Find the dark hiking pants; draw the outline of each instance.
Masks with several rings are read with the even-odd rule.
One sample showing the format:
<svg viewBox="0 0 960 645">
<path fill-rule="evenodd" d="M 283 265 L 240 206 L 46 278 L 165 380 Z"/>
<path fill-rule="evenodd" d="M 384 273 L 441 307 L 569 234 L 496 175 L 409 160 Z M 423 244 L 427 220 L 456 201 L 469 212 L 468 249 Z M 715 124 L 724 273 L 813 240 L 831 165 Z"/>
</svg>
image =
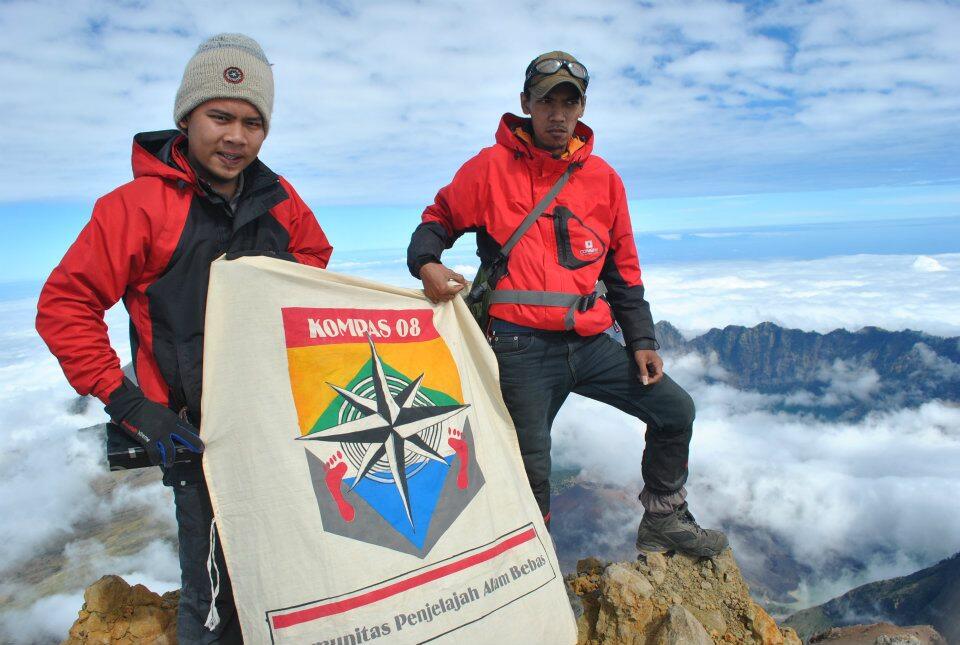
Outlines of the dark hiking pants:
<svg viewBox="0 0 960 645">
<path fill-rule="evenodd" d="M 687 464 L 695 410 L 693 401 L 687 392 L 666 375 L 656 384 L 644 386 L 638 381 L 638 368 L 631 352 L 607 334 L 583 337 L 571 332 L 545 332 L 497 320 L 491 324 L 490 343 L 498 360 L 502 395 L 517 431 L 521 454 L 531 488 L 545 518 L 550 516 L 551 426 L 560 407 L 571 392 L 611 405 L 643 421 L 647 426 L 641 470 L 645 486 L 644 497 L 682 500 L 688 472 Z"/>
<path fill-rule="evenodd" d="M 239 644 L 243 642 L 229 578 L 218 536 L 216 541 L 215 556 L 220 578 L 220 583 L 216 604 L 220 622 L 212 632 L 204 626 L 210 609 L 212 593 L 207 563 L 210 546 L 210 534 L 213 512 L 207 488 L 201 470 L 195 466 L 177 464 L 165 473 L 164 484 L 172 487 L 175 500 L 181 574 L 181 585 L 178 611 L 177 630 L 179 642 L 183 645 L 204 644 Z"/>
</svg>

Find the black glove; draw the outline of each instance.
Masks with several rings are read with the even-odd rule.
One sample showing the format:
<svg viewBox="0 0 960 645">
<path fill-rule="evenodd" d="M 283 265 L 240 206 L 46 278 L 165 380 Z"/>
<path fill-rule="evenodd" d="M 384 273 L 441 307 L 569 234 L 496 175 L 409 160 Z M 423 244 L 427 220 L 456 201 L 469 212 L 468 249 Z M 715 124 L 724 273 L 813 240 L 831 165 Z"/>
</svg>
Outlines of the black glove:
<svg viewBox="0 0 960 645">
<path fill-rule="evenodd" d="M 254 250 L 229 251 L 225 254 L 225 258 L 227 261 L 234 260 L 241 257 L 258 256 L 262 256 L 275 258 L 289 261 L 296 262 L 295 258 L 292 253 L 287 252 L 267 250 Z"/>
<path fill-rule="evenodd" d="M 125 378 L 123 384 L 112 393 L 105 409 L 111 419 L 143 445 L 152 464 L 172 467 L 176 457 L 176 443 L 193 452 L 200 453 L 204 450 L 204 445 L 195 428 L 187 422 L 181 419 L 170 409 L 146 398 L 141 389 Z"/>
</svg>

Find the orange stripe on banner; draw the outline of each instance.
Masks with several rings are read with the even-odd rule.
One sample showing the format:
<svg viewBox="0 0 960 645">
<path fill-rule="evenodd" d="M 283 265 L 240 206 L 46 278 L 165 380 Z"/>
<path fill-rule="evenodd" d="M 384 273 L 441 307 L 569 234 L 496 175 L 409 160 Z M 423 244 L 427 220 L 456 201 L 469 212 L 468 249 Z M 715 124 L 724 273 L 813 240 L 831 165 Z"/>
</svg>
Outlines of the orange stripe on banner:
<svg viewBox="0 0 960 645">
<path fill-rule="evenodd" d="M 274 629 L 281 629 L 352 610 L 356 608 L 368 605 L 467 569 L 487 561 L 535 538 L 536 531 L 532 528 L 490 548 L 434 569 L 348 599 L 340 600 L 277 616 L 271 618 Z"/>
<path fill-rule="evenodd" d="M 338 395 L 327 383 L 345 387 L 362 366 L 370 360 L 370 348 L 365 342 L 332 344 L 319 347 L 301 347 L 287 350 L 288 364 L 292 390 L 302 435 L 308 433 L 320 415 Z M 432 340 L 415 343 L 377 343 L 377 351 L 383 361 L 412 380 L 424 373 L 423 387 L 443 392 L 459 402 L 463 402 L 463 392 L 456 365 L 443 339 L 438 336 Z"/>
</svg>

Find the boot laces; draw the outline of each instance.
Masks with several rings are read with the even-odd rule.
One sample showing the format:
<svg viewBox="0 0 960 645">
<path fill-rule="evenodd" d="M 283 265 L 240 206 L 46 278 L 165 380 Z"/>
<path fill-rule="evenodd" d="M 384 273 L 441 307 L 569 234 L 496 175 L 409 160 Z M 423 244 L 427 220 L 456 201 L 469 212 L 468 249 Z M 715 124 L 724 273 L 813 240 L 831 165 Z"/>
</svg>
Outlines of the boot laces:
<svg viewBox="0 0 960 645">
<path fill-rule="evenodd" d="M 682 524 L 688 525 L 698 534 L 703 535 L 705 532 L 698 524 L 691 512 L 685 506 L 679 515 L 679 519 Z"/>
</svg>

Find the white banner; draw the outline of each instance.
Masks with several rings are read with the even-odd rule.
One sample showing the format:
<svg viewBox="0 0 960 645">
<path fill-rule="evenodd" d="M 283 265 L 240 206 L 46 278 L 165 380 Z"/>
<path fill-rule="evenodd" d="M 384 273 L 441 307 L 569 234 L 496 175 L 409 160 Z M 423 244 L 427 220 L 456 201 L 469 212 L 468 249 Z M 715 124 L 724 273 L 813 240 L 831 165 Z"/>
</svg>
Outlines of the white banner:
<svg viewBox="0 0 960 645">
<path fill-rule="evenodd" d="M 434 307 L 419 291 L 391 287 L 270 258 L 252 257 L 212 264 L 206 315 L 202 434 L 205 443 L 204 468 L 246 643 L 456 643 L 576 643 L 576 629 L 553 548 L 526 481 L 512 424 L 500 396 L 495 358 L 462 300 Z"/>
</svg>

